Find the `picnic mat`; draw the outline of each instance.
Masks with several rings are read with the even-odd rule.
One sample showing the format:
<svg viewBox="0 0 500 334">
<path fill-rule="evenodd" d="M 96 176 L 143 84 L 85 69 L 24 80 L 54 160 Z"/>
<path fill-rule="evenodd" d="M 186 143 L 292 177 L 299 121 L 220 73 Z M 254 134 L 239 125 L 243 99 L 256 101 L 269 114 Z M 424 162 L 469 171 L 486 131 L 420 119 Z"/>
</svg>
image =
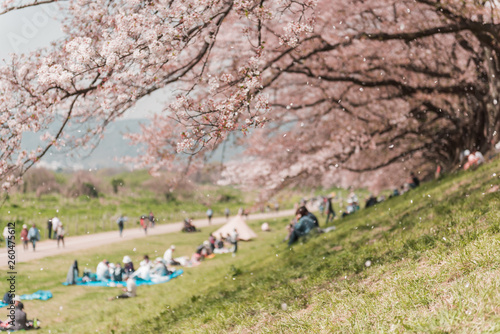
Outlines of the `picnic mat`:
<svg viewBox="0 0 500 334">
<path fill-rule="evenodd" d="M 170 281 L 170 280 L 183 274 L 183 269 L 178 269 L 169 275 L 156 278 L 153 278 L 149 280 L 139 279 L 141 278 L 135 278 L 136 284 L 137 286 L 146 285 L 152 285 L 164 283 Z M 78 278 L 76 285 L 83 286 L 109 287 L 122 287 L 126 286 L 126 281 L 117 282 L 109 280 L 101 281 L 94 281 L 82 282 L 82 278 Z M 66 282 L 64 282 L 63 285 L 70 285 Z"/>
<path fill-rule="evenodd" d="M 34 293 L 30 294 L 25 294 L 20 296 L 21 300 L 36 300 L 34 299 L 43 300 L 47 300 L 53 297 L 52 293 L 49 291 L 39 290 Z M 5 302 L 0 301 L 0 308 L 7 306 L 9 304 L 3 303 Z"/>
</svg>

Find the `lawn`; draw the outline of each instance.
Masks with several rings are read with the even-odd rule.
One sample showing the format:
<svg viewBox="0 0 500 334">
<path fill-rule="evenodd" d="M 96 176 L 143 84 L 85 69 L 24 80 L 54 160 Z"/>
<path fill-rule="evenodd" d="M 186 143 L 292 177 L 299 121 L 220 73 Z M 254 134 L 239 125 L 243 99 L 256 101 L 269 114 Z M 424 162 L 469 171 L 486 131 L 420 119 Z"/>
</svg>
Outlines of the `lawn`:
<svg viewBox="0 0 500 334">
<path fill-rule="evenodd" d="M 104 257 L 111 261 L 120 261 L 125 254 L 131 255 L 136 264 L 145 253 L 153 257 L 161 255 L 171 243 L 176 243 L 178 255 L 190 255 L 198 244 L 206 238 L 211 229 L 195 234 L 172 234 L 116 244 L 71 255 L 63 255 L 19 265 L 18 288 L 22 294 L 48 288 L 55 294 L 53 300 L 25 302 L 29 318 L 36 316 L 42 320 L 45 333 L 89 333 L 93 332 L 140 333 L 369 333 L 461 333 L 500 332 L 500 223 L 499 160 L 473 171 L 461 172 L 422 185 L 415 190 L 344 218 L 335 220 L 336 230 L 326 234 L 313 235 L 289 249 L 282 241 L 288 219 L 271 220 L 272 233 L 259 232 L 260 221 L 249 223 L 260 236 L 257 240 L 241 244 L 238 256 L 220 255 L 194 268 L 187 268 L 184 275 L 164 284 L 138 288 L 139 296 L 134 299 L 108 302 L 106 298 L 118 294 L 118 288 L 62 287 L 67 270 L 74 259 L 78 259 L 81 269 L 87 267 L 94 270 L 98 262 Z"/>
</svg>

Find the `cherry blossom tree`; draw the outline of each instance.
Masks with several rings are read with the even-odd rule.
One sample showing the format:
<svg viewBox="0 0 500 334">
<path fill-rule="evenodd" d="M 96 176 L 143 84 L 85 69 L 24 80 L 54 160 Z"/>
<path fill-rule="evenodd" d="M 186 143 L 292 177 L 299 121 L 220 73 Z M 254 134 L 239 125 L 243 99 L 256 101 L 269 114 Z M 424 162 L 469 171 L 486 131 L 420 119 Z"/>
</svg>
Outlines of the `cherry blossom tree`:
<svg viewBox="0 0 500 334">
<path fill-rule="evenodd" d="M 305 0 L 258 1 L 204 0 L 132 0 L 110 1 L 68 0 L 60 6 L 67 19 L 62 23 L 66 37 L 46 49 L 12 57 L 0 70 L 1 161 L 0 172 L 4 189 L 8 189 L 20 175 L 42 157 L 50 147 L 83 147 L 95 145 L 107 125 L 127 112 L 141 99 L 155 92 L 168 90 L 175 96 L 140 134 L 130 134 L 131 140 L 148 143 L 148 151 L 139 161 L 153 171 L 171 167 L 179 152 L 199 155 L 223 142 L 231 132 L 240 132 L 257 173 L 239 173 L 241 182 L 265 185 L 273 189 L 307 180 L 317 184 L 333 177 L 341 171 L 378 173 L 379 169 L 401 170 L 420 166 L 424 173 L 435 163 L 449 168 L 457 163 L 459 151 L 464 148 L 488 149 L 499 130 L 499 21 L 496 1 L 421 0 L 413 1 L 375 0 L 340 2 Z M 40 132 L 40 147 L 31 153 L 20 150 L 20 142 L 24 131 Z M 3 13 L 53 2 L 49 0 L 31 2 L 11 0 L 4 2 Z M 57 119 L 61 120 L 59 130 L 53 134 L 45 129 Z M 71 124 L 81 124 L 79 133 L 68 133 L 67 128 Z M 194 155 L 193 164 L 200 163 Z"/>
</svg>

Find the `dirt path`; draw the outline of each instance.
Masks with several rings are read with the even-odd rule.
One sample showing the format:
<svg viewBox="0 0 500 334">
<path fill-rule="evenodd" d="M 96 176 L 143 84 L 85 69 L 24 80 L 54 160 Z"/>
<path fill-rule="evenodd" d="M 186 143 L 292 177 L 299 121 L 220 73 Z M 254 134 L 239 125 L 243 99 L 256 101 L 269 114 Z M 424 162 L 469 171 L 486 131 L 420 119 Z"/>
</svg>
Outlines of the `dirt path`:
<svg viewBox="0 0 500 334">
<path fill-rule="evenodd" d="M 123 241 L 144 238 L 146 237 L 142 228 L 133 228 L 123 230 L 123 237 L 120 237 L 118 230 L 114 231 L 92 234 L 70 237 L 65 238 L 65 248 L 58 248 L 56 240 L 44 240 L 36 244 L 36 252 L 33 252 L 31 244 L 29 244 L 29 250 L 24 251 L 21 243 L 16 243 L 17 262 L 28 262 L 36 259 L 88 249 Z M 147 236 L 164 234 L 177 232 L 182 230 L 183 222 L 156 225 L 154 229 L 148 229 Z M 273 218 L 293 215 L 294 210 L 287 210 L 283 211 L 248 215 L 248 220 L 268 219 Z M 0 251 L 0 267 L 7 266 L 7 252 L 4 246 Z M 192 222 L 197 227 L 208 227 L 208 219 L 199 219 Z M 212 219 L 212 225 L 221 225 L 227 222 L 226 217 L 216 217 Z"/>
</svg>

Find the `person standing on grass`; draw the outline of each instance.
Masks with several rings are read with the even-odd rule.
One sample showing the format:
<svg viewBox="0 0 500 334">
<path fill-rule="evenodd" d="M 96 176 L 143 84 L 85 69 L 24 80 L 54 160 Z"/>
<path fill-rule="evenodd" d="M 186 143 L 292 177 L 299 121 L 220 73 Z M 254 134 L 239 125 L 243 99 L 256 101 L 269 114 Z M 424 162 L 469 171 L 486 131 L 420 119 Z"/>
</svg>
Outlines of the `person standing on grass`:
<svg viewBox="0 0 500 334">
<path fill-rule="evenodd" d="M 118 226 L 119 230 L 119 234 L 121 238 L 122 237 L 122 233 L 124 228 L 125 219 L 126 218 L 122 215 L 121 214 L 117 221 Z"/>
<path fill-rule="evenodd" d="M 236 227 L 231 234 L 230 239 L 231 237 L 231 242 L 233 246 L 233 254 L 232 256 L 234 257 L 236 253 L 238 248 L 238 243 L 239 237 Z"/>
<path fill-rule="evenodd" d="M 65 231 L 61 222 L 58 226 L 56 233 L 57 233 L 57 245 L 59 249 L 59 244 L 61 241 L 64 249 L 65 246 L 64 241 Z"/>
<path fill-rule="evenodd" d="M 213 210 L 209 207 L 206 213 L 208 219 L 209 225 L 211 225 L 211 221 L 213 214 Z"/>
<path fill-rule="evenodd" d="M 230 212 L 229 208 L 225 208 L 225 215 L 227 221 L 229 218 Z"/>
<path fill-rule="evenodd" d="M 326 203 L 326 213 L 327 211 L 326 226 L 330 221 L 330 217 L 332 222 L 336 215 L 333 207 L 332 200 L 332 195 L 328 196 Z"/>
<path fill-rule="evenodd" d="M 214 251 L 215 247 L 215 238 L 211 232 L 209 235 L 209 237 L 210 247 L 212 252 Z"/>
</svg>

